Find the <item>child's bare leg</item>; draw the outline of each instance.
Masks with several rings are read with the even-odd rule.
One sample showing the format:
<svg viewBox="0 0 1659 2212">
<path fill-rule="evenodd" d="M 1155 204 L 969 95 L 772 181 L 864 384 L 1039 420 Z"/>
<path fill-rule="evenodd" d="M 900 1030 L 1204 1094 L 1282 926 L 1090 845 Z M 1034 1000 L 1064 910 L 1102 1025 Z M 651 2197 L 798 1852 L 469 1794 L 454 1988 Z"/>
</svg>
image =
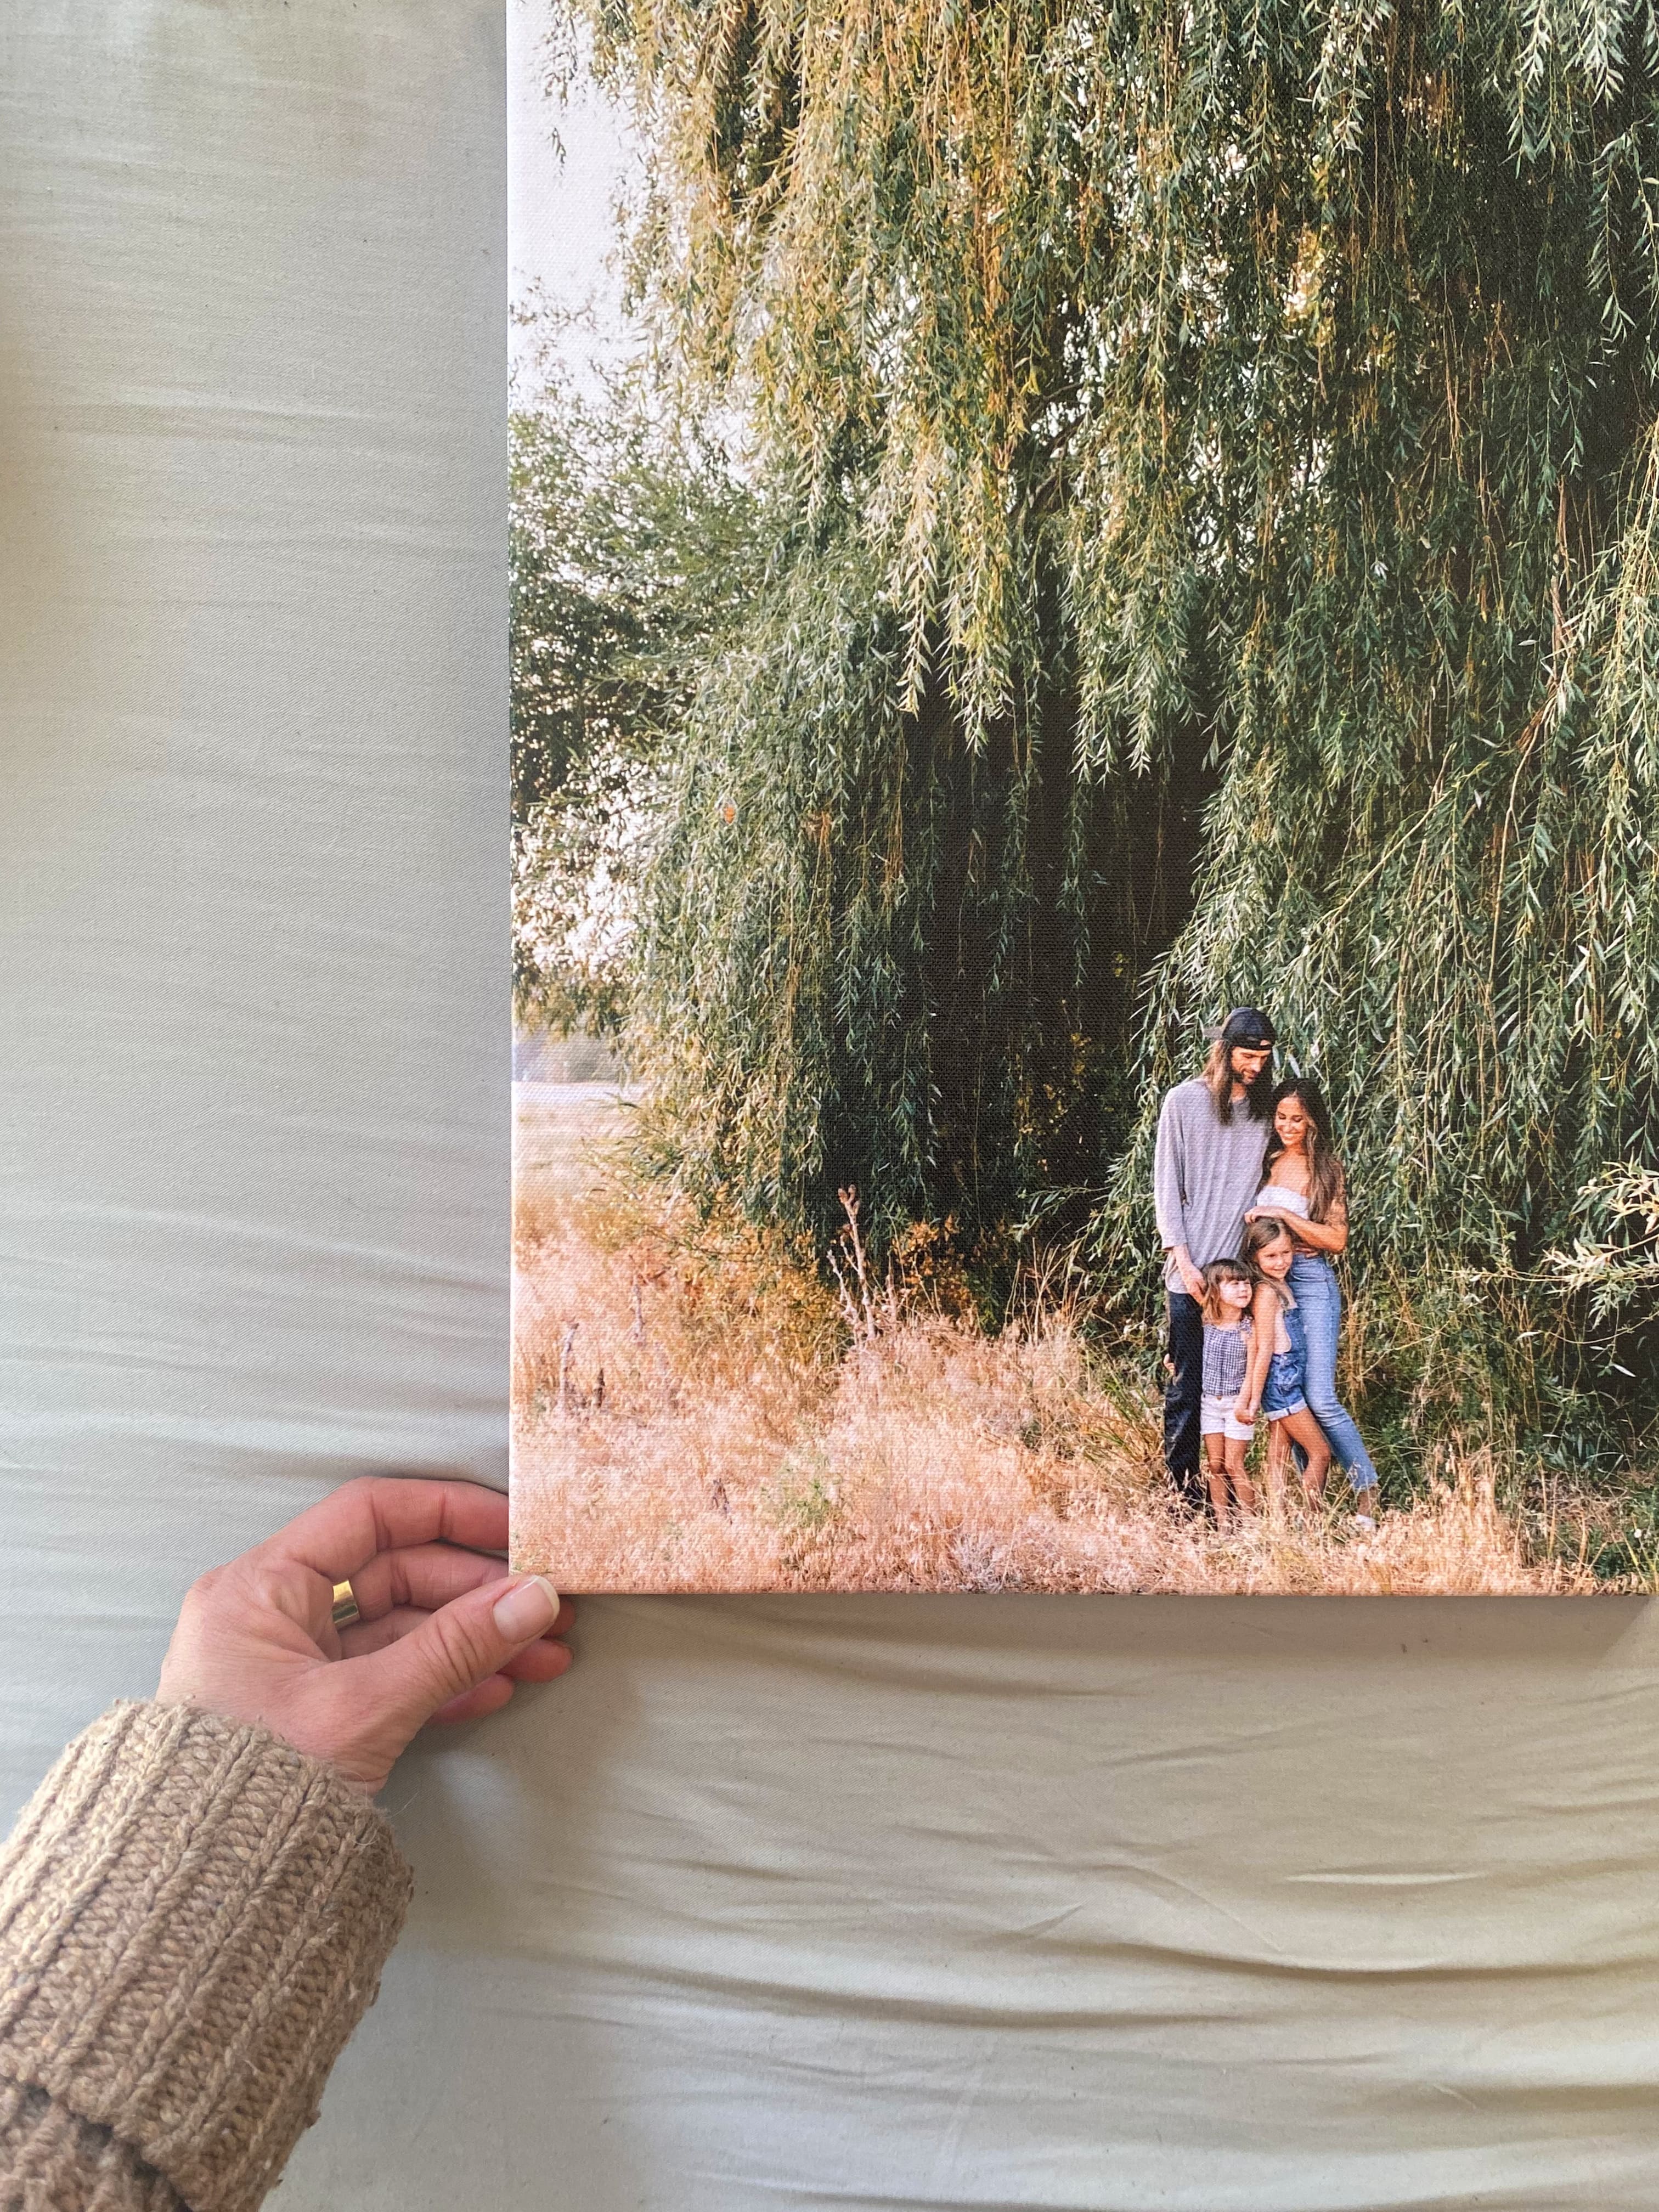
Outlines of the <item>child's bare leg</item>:
<svg viewBox="0 0 1659 2212">
<path fill-rule="evenodd" d="M 1304 1493 L 1311 1504 L 1321 1502 L 1331 1461 L 1331 1449 L 1314 1415 L 1305 1407 L 1300 1412 L 1283 1416 L 1274 1425 L 1287 1432 L 1287 1443 L 1291 1439 L 1302 1447 L 1306 1458 L 1302 1477 Z"/>
<path fill-rule="evenodd" d="M 1229 1512 L 1228 1477 L 1224 1455 L 1225 1437 L 1218 1434 L 1210 1434 L 1204 1438 L 1207 1466 L 1208 1491 L 1218 1528 L 1224 1531 L 1228 1523 Z"/>
<path fill-rule="evenodd" d="M 1290 1457 L 1288 1442 L 1283 1432 L 1283 1422 L 1276 1419 L 1269 1422 L 1264 1475 L 1270 1505 L 1277 1514 L 1284 1504 L 1286 1475 Z"/>
<path fill-rule="evenodd" d="M 1226 1467 L 1237 1510 L 1241 1515 L 1255 1515 L 1257 1503 L 1255 1490 L 1246 1471 L 1245 1461 L 1248 1446 L 1244 1439 L 1224 1437 Z"/>
<path fill-rule="evenodd" d="M 1270 1518 L 1276 1522 L 1283 1520 L 1285 1501 L 1285 1475 L 1289 1449 L 1280 1434 L 1281 1423 L 1274 1419 L 1267 1422 L 1266 1452 L 1262 1472 L 1267 1511 Z"/>
</svg>

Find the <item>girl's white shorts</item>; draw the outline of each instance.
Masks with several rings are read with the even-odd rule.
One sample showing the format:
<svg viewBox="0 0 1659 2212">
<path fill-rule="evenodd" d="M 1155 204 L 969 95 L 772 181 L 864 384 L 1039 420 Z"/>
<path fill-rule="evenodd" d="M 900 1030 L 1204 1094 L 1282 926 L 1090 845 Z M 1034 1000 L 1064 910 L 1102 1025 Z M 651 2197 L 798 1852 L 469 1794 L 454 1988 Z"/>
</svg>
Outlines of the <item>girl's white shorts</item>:
<svg viewBox="0 0 1659 2212">
<path fill-rule="evenodd" d="M 1235 1398 L 1216 1398 L 1206 1395 L 1201 1399 L 1200 1427 L 1201 1437 L 1217 1434 L 1235 1441 L 1249 1441 L 1253 1433 L 1253 1425 L 1237 1422 L 1233 1414 Z"/>
</svg>

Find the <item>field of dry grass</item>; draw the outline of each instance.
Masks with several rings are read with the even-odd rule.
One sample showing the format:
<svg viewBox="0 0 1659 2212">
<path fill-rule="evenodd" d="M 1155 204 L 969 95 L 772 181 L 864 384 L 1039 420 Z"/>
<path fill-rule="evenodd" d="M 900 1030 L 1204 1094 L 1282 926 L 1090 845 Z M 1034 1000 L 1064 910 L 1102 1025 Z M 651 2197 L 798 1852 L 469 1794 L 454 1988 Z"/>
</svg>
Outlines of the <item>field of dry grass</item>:
<svg viewBox="0 0 1659 2212">
<path fill-rule="evenodd" d="M 1480 1462 L 1454 1469 L 1410 1510 L 1386 1512 L 1374 1534 L 1356 1533 L 1338 1498 L 1327 1516 L 1291 1510 L 1228 1536 L 1197 1526 L 1173 1509 L 1163 1479 L 1154 1395 L 1089 1347 L 1063 1307 L 992 1339 L 921 1291 L 875 1306 L 855 1336 L 815 1270 L 755 1237 L 698 1237 L 672 1218 L 647 1215 L 604 1174 L 604 1142 L 620 1118 L 599 1089 L 522 1096 L 518 1113 L 515 1229 L 514 1545 L 516 1565 L 545 1570 L 570 1591 L 875 1589 L 1389 1593 L 1548 1593 L 1596 1588 L 1583 1565 L 1529 1559 L 1519 1532 L 1495 1504 L 1492 1468 Z"/>
</svg>

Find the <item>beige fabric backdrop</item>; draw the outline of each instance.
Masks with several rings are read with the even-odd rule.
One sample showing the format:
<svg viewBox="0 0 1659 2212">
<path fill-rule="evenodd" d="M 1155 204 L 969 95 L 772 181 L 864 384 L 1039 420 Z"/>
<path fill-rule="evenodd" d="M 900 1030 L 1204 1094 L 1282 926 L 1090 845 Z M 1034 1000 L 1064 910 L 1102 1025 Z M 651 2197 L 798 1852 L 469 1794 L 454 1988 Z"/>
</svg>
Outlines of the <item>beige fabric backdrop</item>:
<svg viewBox="0 0 1659 2212">
<path fill-rule="evenodd" d="M 148 1687 L 182 1586 L 351 1470 L 389 1463 L 504 1468 L 507 1166 L 501 25 L 495 0 L 12 0 L 0 20 L 0 618 L 5 624 L 0 797 L 1 1793 L 9 1815 L 67 1734 L 113 1695 Z M 1651 2207 L 1658 2198 L 1659 1626 L 1640 1604 L 966 1600 L 592 1602 L 571 1683 L 401 1766 L 390 1802 L 421 1876 L 414 1924 L 278 2200 L 292 2212 L 447 2212 L 466 2202 L 574 2212 L 776 2212 L 776 2208 Z"/>
</svg>

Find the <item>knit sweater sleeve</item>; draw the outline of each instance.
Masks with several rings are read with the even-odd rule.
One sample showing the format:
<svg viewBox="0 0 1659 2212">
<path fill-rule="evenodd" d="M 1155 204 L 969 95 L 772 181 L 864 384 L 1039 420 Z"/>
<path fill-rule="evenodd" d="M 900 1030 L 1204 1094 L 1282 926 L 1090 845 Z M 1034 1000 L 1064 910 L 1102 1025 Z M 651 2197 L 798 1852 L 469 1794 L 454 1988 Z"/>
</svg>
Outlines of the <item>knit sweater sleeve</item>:
<svg viewBox="0 0 1659 2212">
<path fill-rule="evenodd" d="M 115 1706 L 68 1747 L 0 1850 L 0 2205 L 57 2212 L 251 2212 L 276 2180 L 301 2131 L 313 2120 L 328 2070 L 370 2002 L 406 1911 L 411 1879 L 382 1814 L 346 1779 L 262 1730 L 181 1707 L 129 1704 Z"/>
</svg>

